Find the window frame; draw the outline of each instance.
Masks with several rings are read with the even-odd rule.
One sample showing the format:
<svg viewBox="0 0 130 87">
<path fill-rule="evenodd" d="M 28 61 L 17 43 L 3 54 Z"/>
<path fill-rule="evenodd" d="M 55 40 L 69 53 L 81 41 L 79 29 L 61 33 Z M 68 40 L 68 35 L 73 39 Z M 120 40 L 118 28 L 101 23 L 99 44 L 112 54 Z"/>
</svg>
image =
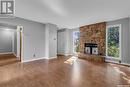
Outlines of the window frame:
<svg viewBox="0 0 130 87">
<path fill-rule="evenodd" d="M 122 26 L 121 28 L 121 24 L 118 24 L 114 25 L 110 25 L 106 27 L 106 58 L 113 59 L 121 60 L 121 59 L 122 53 L 121 55 L 122 52 L 121 47 L 122 49 L 121 37 L 122 37 L 121 30 Z M 108 34 L 108 29 L 111 27 L 119 27 L 119 58 L 110 56 L 107 55 L 108 51 L 107 52 L 108 48 L 108 43 L 107 45 L 108 41 L 108 38 L 107 40 Z"/>
<path fill-rule="evenodd" d="M 80 31 L 73 31 L 73 37 L 72 35 L 73 38 L 73 53 L 76 54 L 78 53 L 74 51 L 75 50 L 74 39 L 74 34 L 75 32 L 79 32 L 80 34 Z M 79 38 L 80 38 L 80 37 L 79 36 Z M 80 42 L 79 41 L 79 43 L 80 43 Z"/>
</svg>

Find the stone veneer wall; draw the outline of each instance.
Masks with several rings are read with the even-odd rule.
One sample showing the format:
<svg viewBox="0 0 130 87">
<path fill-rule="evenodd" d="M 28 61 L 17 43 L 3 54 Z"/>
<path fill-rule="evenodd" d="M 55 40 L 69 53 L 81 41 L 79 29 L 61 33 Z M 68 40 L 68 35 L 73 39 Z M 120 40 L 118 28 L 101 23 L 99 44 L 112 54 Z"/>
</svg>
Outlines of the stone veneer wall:
<svg viewBox="0 0 130 87">
<path fill-rule="evenodd" d="M 94 43 L 98 44 L 98 48 L 99 54 L 103 55 L 103 57 L 106 53 L 105 54 L 106 50 L 106 23 L 104 22 L 100 23 L 98 23 L 90 25 L 88 25 L 80 27 L 80 52 L 83 53 L 84 53 L 84 43 Z"/>
</svg>

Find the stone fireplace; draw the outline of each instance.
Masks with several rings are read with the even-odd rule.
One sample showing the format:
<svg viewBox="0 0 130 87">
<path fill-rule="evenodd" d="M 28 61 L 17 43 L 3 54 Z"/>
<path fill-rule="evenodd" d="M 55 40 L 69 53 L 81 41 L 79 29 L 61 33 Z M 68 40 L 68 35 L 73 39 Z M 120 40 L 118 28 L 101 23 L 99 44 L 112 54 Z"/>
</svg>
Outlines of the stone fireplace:
<svg viewBox="0 0 130 87">
<path fill-rule="evenodd" d="M 88 25 L 80 27 L 80 53 L 95 54 L 105 56 L 106 46 L 106 23 L 104 22 L 100 23 L 98 23 L 90 25 Z"/>
<path fill-rule="evenodd" d="M 80 52 L 78 56 L 80 58 L 82 58 L 93 61 L 104 62 L 105 56 L 104 58 L 106 51 L 106 23 L 104 22 L 100 22 L 102 23 L 98 23 L 84 26 L 80 27 Z"/>
</svg>

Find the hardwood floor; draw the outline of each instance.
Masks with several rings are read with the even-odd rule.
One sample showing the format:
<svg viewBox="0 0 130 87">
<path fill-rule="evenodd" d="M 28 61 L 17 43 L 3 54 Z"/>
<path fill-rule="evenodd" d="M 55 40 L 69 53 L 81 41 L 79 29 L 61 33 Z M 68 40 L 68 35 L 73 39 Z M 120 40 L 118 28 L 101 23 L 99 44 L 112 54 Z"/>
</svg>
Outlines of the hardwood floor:
<svg viewBox="0 0 130 87">
<path fill-rule="evenodd" d="M 3 66 L 9 64 L 15 63 L 21 61 L 12 54 L 0 54 L 0 66 Z"/>
<path fill-rule="evenodd" d="M 130 67 L 123 66 L 109 63 L 99 63 L 89 62 L 85 60 L 79 59 L 78 59 L 75 57 L 70 57 L 58 56 L 58 59 L 48 60 L 40 60 L 32 62 L 26 63 L 21 63 L 19 62 L 2 66 L 0 66 L 0 87 L 122 87 L 116 85 L 130 85 Z M 126 87 L 130 87 L 130 86 L 124 86 Z"/>
</svg>

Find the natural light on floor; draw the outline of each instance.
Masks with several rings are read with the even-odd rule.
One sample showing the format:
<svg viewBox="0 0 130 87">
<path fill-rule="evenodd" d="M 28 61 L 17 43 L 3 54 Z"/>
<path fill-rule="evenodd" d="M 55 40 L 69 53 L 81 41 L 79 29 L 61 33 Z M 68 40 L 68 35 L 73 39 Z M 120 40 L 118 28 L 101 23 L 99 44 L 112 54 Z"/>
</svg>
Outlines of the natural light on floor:
<svg viewBox="0 0 130 87">
<path fill-rule="evenodd" d="M 118 73 L 122 75 L 124 80 L 126 80 L 129 84 L 130 82 L 130 77 L 124 72 L 119 69 L 121 68 L 115 67 L 114 68 Z"/>
<path fill-rule="evenodd" d="M 72 58 L 67 59 L 64 63 L 72 65 L 78 58 L 75 56 L 70 57 Z"/>
</svg>

